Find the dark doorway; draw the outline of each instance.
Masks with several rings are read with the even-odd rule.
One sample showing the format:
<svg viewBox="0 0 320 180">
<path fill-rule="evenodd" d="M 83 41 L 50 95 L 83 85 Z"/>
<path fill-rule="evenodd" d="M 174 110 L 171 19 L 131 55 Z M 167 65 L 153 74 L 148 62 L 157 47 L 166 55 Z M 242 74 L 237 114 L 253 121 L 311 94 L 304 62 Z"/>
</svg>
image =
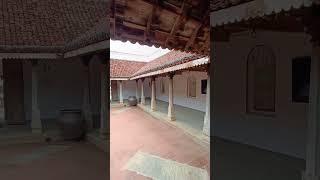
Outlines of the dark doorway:
<svg viewBox="0 0 320 180">
<path fill-rule="evenodd" d="M 111 81 L 112 95 L 112 100 L 115 101 L 119 100 L 118 93 L 117 81 Z"/>
<path fill-rule="evenodd" d="M 5 106 L 5 118 L 8 125 L 22 125 L 26 124 L 24 109 L 24 89 L 23 74 L 23 70 L 22 61 L 20 60 L 15 60 L 12 59 L 8 60 L 4 60 L 3 63 L 4 88 Z"/>
</svg>

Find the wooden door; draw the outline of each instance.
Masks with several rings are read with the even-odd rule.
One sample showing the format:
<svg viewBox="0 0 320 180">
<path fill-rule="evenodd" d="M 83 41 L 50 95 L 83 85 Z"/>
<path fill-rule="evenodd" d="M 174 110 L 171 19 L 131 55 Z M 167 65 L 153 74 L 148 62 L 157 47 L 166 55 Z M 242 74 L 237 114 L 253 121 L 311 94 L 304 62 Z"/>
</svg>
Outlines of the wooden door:
<svg viewBox="0 0 320 180">
<path fill-rule="evenodd" d="M 112 95 L 112 100 L 115 101 L 119 100 L 118 93 L 117 81 L 111 81 Z"/>
<path fill-rule="evenodd" d="M 5 117 L 8 125 L 21 125 L 26 123 L 24 111 L 24 89 L 23 74 L 23 70 L 22 61 L 20 60 L 4 60 L 3 63 L 4 86 L 5 109 Z"/>
</svg>

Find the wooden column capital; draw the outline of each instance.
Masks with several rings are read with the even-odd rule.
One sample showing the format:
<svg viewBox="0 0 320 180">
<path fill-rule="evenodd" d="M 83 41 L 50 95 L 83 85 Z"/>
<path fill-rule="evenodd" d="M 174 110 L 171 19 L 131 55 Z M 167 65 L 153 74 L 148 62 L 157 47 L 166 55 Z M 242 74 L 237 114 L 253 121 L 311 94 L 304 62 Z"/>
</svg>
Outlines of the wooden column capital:
<svg viewBox="0 0 320 180">
<path fill-rule="evenodd" d="M 168 75 L 171 80 L 175 74 L 174 72 L 170 73 Z"/>
</svg>

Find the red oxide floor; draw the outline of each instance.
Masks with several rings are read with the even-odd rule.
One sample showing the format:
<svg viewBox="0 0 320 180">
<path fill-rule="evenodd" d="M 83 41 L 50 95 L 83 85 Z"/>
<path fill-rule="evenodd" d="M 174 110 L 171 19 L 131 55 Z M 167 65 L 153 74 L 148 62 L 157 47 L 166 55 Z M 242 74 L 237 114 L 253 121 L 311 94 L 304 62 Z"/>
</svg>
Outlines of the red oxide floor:
<svg viewBox="0 0 320 180">
<path fill-rule="evenodd" d="M 156 119 L 138 108 L 134 107 L 132 108 L 112 108 L 110 117 L 111 124 L 110 128 L 111 144 L 110 151 L 111 163 L 110 161 L 111 169 L 111 180 L 143 180 L 150 179 L 124 169 L 123 168 L 128 161 L 138 150 L 168 159 L 193 166 L 205 169 L 209 172 L 209 149 L 206 148 L 200 145 L 180 129 L 171 126 L 166 123 Z"/>
<path fill-rule="evenodd" d="M 69 147 L 67 149 L 49 154 L 43 153 L 44 148 L 49 147 L 45 144 L 37 144 L 11 145 L 6 147 L 2 146 L 0 148 L 0 179 L 3 180 L 105 180 L 109 179 L 105 170 L 108 167 L 105 153 L 95 147 L 94 145 L 83 142 L 79 142 L 77 143 L 65 143 L 61 146 Z M 24 162 L 19 162 L 13 163 L 18 159 L 19 161 L 23 160 Z M 42 152 L 38 154 L 34 152 Z"/>
</svg>

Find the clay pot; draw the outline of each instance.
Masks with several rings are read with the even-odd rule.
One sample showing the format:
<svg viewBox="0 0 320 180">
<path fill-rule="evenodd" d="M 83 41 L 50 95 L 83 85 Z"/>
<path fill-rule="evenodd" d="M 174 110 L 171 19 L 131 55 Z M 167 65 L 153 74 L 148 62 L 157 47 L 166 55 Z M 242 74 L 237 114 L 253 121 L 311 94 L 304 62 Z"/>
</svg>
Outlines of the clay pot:
<svg viewBox="0 0 320 180">
<path fill-rule="evenodd" d="M 58 124 L 60 128 L 61 136 L 66 140 L 78 140 L 82 138 L 84 134 L 84 122 L 82 118 L 81 111 L 82 110 L 72 109 L 65 109 L 60 111 L 60 116 L 58 120 Z"/>
<path fill-rule="evenodd" d="M 137 100 L 135 96 L 130 96 L 128 99 L 128 105 L 131 106 L 136 106 L 137 104 Z"/>
</svg>

